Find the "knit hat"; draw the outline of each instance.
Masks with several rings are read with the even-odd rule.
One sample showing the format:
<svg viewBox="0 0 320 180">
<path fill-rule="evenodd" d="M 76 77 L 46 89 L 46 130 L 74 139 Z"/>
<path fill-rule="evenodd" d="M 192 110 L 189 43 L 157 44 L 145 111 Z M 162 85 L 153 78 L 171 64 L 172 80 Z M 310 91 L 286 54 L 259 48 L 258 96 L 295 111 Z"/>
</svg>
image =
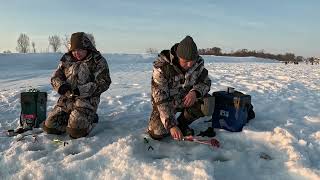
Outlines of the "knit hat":
<svg viewBox="0 0 320 180">
<path fill-rule="evenodd" d="M 178 57 L 182 58 L 189 61 L 193 61 L 197 60 L 198 56 L 199 56 L 197 47 L 195 43 L 192 38 L 193 37 L 187 36 L 179 43 L 179 44 L 176 52 Z"/>
<path fill-rule="evenodd" d="M 83 32 L 76 32 L 77 33 L 73 33 L 71 36 L 70 45 L 71 43 L 70 51 L 72 51 L 78 49 L 84 49 L 86 50 L 90 49 L 91 43 L 89 39 L 85 33 Z"/>
</svg>

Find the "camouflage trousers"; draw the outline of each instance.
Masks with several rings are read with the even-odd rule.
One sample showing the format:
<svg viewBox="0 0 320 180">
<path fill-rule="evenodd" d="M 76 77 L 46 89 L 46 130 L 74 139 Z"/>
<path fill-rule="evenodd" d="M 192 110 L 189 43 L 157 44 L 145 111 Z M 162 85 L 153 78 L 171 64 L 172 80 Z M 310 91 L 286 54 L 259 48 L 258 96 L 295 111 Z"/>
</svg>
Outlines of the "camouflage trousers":
<svg viewBox="0 0 320 180">
<path fill-rule="evenodd" d="M 50 113 L 49 111 L 48 117 L 44 124 L 44 129 L 47 133 L 52 134 L 61 134 L 67 132 L 71 137 L 76 138 L 83 137 L 89 134 L 92 129 L 93 122 L 95 118 L 96 114 L 97 107 L 100 99 L 95 99 L 93 104 L 91 98 L 75 98 L 77 99 L 72 98 L 60 97 L 56 105 Z"/>
<path fill-rule="evenodd" d="M 160 116 L 160 114 L 157 107 L 153 104 L 152 112 L 149 120 L 148 127 L 148 131 L 152 133 L 152 134 L 156 136 L 163 137 L 169 135 L 169 133 L 165 128 L 161 121 Z M 177 108 L 176 107 L 175 112 L 181 112 L 180 116 L 182 116 L 185 118 L 179 118 L 178 116 L 178 119 L 183 119 L 184 122 L 180 122 L 178 123 L 183 123 L 187 125 L 189 125 L 194 121 L 204 116 L 204 115 L 201 110 L 201 102 L 197 101 L 193 106 L 186 108 L 180 109 L 182 108 Z"/>
</svg>

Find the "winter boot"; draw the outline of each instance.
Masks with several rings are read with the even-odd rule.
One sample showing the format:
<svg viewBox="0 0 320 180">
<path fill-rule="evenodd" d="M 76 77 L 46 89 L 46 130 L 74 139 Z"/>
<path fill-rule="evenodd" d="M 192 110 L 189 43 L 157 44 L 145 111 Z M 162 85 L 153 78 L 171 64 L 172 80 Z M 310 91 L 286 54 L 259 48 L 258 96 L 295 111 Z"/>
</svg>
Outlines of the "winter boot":
<svg viewBox="0 0 320 180">
<path fill-rule="evenodd" d="M 182 112 L 181 114 L 177 119 L 178 123 L 178 127 L 182 133 L 184 137 L 185 136 L 193 136 L 194 134 L 194 130 L 188 126 L 188 119 L 187 121 L 183 114 Z"/>
<path fill-rule="evenodd" d="M 212 127 L 208 127 L 208 129 L 204 131 L 200 131 L 200 133 L 196 136 L 209 137 L 214 137 L 216 134 L 213 128 Z"/>
</svg>

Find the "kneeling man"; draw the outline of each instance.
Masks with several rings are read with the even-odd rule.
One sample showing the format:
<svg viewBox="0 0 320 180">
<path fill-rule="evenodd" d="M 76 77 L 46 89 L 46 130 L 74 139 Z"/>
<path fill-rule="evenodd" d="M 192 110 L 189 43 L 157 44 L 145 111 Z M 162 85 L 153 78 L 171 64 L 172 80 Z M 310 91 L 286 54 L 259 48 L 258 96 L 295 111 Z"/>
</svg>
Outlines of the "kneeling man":
<svg viewBox="0 0 320 180">
<path fill-rule="evenodd" d="M 199 118 L 205 116 L 201 110 L 201 106 L 203 102 L 203 98 L 208 95 L 211 85 L 211 81 L 208 76 L 208 70 L 204 68 L 204 62 L 203 57 L 199 56 L 196 44 L 190 36 L 186 36 L 181 42 L 176 44 L 169 50 L 163 50 L 158 56 L 153 65 L 153 70 L 151 86 L 152 98 L 152 105 L 153 109 L 151 115 L 148 126 L 148 134 L 154 139 L 159 140 L 170 134 L 175 140 L 182 140 L 183 136 L 193 135 L 194 131 L 188 126 L 194 121 Z M 180 117 L 176 118 L 175 117 L 176 112 L 181 112 Z"/>
</svg>

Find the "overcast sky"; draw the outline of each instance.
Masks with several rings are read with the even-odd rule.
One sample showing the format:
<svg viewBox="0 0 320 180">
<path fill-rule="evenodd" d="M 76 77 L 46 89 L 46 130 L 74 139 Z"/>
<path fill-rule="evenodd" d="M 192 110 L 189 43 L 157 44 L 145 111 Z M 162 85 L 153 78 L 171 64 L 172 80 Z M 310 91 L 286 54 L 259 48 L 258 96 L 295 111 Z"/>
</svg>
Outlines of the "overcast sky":
<svg viewBox="0 0 320 180">
<path fill-rule="evenodd" d="M 105 53 L 119 52 L 132 53 L 141 53 L 150 47 L 160 50 L 170 48 L 175 42 L 179 42 L 186 35 L 191 35 L 197 43 L 198 48 L 202 48 L 218 46 L 227 51 L 245 48 L 252 50 L 259 50 L 263 49 L 268 52 L 279 53 L 292 52 L 297 55 L 310 56 L 320 56 L 320 21 L 320 0 L 240 0 L 236 1 L 232 0 L 163 0 L 159 1 L 145 0 L 90 0 L 1 0 L 0 11 L 0 52 L 7 50 L 15 51 L 16 41 L 20 33 L 26 33 L 35 44 L 38 51 L 45 51 L 48 46 L 48 36 L 55 35 L 64 36 L 65 34 L 69 35 L 73 32 L 82 31 L 92 33 L 95 37 L 98 49 Z M 66 51 L 62 47 L 60 51 Z"/>
</svg>

